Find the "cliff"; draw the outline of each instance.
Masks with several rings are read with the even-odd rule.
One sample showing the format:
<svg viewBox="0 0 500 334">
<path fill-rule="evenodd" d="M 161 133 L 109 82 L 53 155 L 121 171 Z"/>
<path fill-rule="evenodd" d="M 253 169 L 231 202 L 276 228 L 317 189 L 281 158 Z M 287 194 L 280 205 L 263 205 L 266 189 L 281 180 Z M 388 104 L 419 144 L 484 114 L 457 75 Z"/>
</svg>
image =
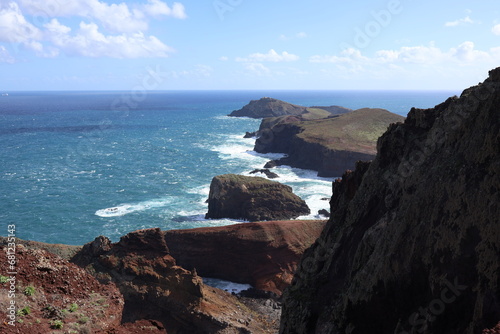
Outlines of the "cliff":
<svg viewBox="0 0 500 334">
<path fill-rule="evenodd" d="M 258 289 L 272 292 L 281 295 L 282 291 L 290 284 L 298 263 L 305 249 L 312 245 L 319 236 L 324 226 L 327 221 L 289 221 L 277 222 L 269 222 L 247 223 L 220 227 L 165 231 L 165 239 L 172 255 L 176 259 L 178 264 L 187 269 L 196 268 L 197 273 L 205 277 L 219 278 L 235 282 L 250 284 Z"/>
<path fill-rule="evenodd" d="M 294 194 L 291 187 L 277 182 L 268 180 L 261 177 L 253 177 L 231 174 L 215 176 L 211 182 L 208 200 L 208 212 L 205 218 L 227 218 L 242 219 L 250 221 L 277 220 L 290 219 L 309 214 L 310 210 L 304 200 Z"/>
<path fill-rule="evenodd" d="M 162 232 L 158 229 L 148 229 L 130 233 L 122 237 L 118 243 L 111 243 L 106 237 L 99 237 L 91 243 L 87 244 L 73 257 L 72 261 L 92 273 L 104 284 L 112 283 L 117 286 L 126 302 L 123 311 L 123 322 L 133 323 L 144 319 L 157 320 L 166 333 L 239 333 L 247 331 L 258 333 L 264 333 L 268 325 L 254 312 L 229 293 L 205 285 L 195 271 L 189 271 L 177 265 L 167 246 Z"/>
<path fill-rule="evenodd" d="M 0 237 L 0 248 L 3 252 L 0 263 L 4 269 L 0 274 L 0 314 L 6 321 L 0 328 L 0 333 L 26 333 L 41 334 L 60 329 L 64 332 L 133 334 L 138 333 L 276 333 L 279 327 L 280 306 L 273 292 L 278 295 L 290 283 L 304 250 L 309 247 L 320 234 L 326 221 L 277 221 L 271 222 L 249 223 L 220 227 L 173 231 L 150 229 L 131 232 L 115 243 L 102 236 L 83 246 L 58 245 L 15 239 L 16 273 L 14 284 L 7 280 L 9 239 Z M 252 284 L 268 292 L 254 291 L 239 296 L 205 285 L 199 274 Z M 8 324 L 11 285 L 15 294 L 15 326 Z"/>
<path fill-rule="evenodd" d="M 392 125 L 378 141 L 376 158 L 370 163 L 359 163 L 354 171 L 345 173 L 341 181 L 334 182 L 331 203 L 332 215 L 317 242 L 305 253 L 291 287 L 285 293 L 280 333 L 450 333 L 479 333 L 486 328 L 493 328 L 500 320 L 499 252 L 500 248 L 500 149 L 500 68 L 490 71 L 489 78 L 482 84 L 465 90 L 459 98 L 453 97 L 432 109 L 412 109 L 404 123 Z"/>
<path fill-rule="evenodd" d="M 365 108 L 334 117 L 316 120 L 275 122 L 268 120 L 263 121 L 259 132 L 260 136 L 256 141 L 254 149 L 260 153 L 267 153 L 274 152 L 287 154 L 287 157 L 276 161 L 276 165 L 289 165 L 293 167 L 316 170 L 319 176 L 340 176 L 346 169 L 353 169 L 356 161 L 361 160 L 371 160 L 375 157 L 377 140 L 386 130 L 391 123 L 400 122 L 405 119 L 386 110 Z"/>
</svg>

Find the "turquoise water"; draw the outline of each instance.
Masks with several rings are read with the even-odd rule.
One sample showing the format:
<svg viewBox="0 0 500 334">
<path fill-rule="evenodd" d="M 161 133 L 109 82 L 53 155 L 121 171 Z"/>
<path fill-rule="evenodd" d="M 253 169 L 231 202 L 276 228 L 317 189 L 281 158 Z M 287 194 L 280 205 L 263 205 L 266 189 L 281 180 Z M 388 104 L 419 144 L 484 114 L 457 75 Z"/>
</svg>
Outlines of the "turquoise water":
<svg viewBox="0 0 500 334">
<path fill-rule="evenodd" d="M 431 107 L 458 92 L 394 92 L 308 91 L 178 91 L 174 92 L 150 92 L 141 96 L 132 95 L 126 92 L 9 92 L 8 96 L 0 96 L 0 235 L 7 235 L 7 224 L 16 224 L 17 237 L 38 241 L 79 245 L 90 241 L 99 235 L 105 235 L 116 241 L 124 234 L 137 229 L 153 227 L 172 229 L 225 225 L 238 222 L 233 220 L 205 220 L 206 204 L 210 182 L 213 176 L 228 173 L 246 174 L 278 155 L 259 155 L 252 151 L 254 140 L 242 138 L 245 131 L 255 131 L 261 121 L 245 118 L 229 118 L 227 114 L 254 99 L 269 96 L 302 105 L 339 105 L 355 109 L 363 107 L 380 107 L 405 116 L 412 106 L 424 108 Z M 329 206 L 322 198 L 330 196 L 332 179 L 317 178 L 314 172 L 281 166 L 276 172 L 282 177 L 278 180 L 291 186 L 297 194 L 307 201 L 313 212 L 307 218 L 317 218 L 316 211 Z"/>
</svg>

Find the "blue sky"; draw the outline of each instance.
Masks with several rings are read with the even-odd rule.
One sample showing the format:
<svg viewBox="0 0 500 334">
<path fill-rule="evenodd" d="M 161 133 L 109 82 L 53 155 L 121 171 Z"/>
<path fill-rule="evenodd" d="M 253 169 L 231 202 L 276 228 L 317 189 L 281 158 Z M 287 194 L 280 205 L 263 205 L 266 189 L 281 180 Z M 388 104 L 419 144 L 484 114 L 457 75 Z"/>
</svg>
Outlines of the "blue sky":
<svg viewBox="0 0 500 334">
<path fill-rule="evenodd" d="M 153 0 L 116 1 L 106 0 L 0 0 L 0 91 L 33 90 L 87 90 L 244 89 L 385 89 L 452 90 L 463 89 L 484 80 L 489 70 L 500 65 L 500 5 L 497 0 L 452 1 L 376 0 L 339 1 L 335 0 L 286 1 L 238 0 L 180 0 L 176 2 Z"/>
</svg>

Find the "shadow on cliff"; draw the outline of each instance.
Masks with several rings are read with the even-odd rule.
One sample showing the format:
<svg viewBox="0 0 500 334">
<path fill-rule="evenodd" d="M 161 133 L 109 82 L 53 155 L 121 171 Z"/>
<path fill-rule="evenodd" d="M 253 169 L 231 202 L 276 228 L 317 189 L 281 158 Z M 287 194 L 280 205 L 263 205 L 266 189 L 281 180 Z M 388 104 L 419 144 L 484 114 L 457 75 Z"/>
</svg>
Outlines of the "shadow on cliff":
<svg viewBox="0 0 500 334">
<path fill-rule="evenodd" d="M 291 287 L 286 291 L 280 333 L 450 333 L 481 333 L 482 329 L 494 327 L 500 320 L 499 252 L 500 248 L 499 204 L 500 200 L 500 68 L 491 71 L 488 79 L 482 84 L 465 90 L 460 97 L 453 97 L 432 109 L 412 109 L 404 123 L 393 124 L 378 141 L 376 158 L 370 163 L 358 163 L 355 170 L 346 172 L 341 180 L 334 182 L 331 204 L 332 216 L 317 242 L 305 253 Z"/>
</svg>

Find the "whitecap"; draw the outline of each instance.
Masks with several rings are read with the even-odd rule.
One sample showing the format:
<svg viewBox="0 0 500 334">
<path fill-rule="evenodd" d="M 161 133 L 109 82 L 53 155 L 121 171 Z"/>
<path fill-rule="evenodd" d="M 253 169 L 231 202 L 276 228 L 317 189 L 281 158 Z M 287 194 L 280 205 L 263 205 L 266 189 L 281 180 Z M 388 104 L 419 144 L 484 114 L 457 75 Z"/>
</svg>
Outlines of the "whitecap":
<svg viewBox="0 0 500 334">
<path fill-rule="evenodd" d="M 143 211 L 148 210 L 154 208 L 160 208 L 166 206 L 172 202 L 172 198 L 166 198 L 162 199 L 159 199 L 141 202 L 134 204 L 127 204 L 129 203 L 121 204 L 116 206 L 98 210 L 94 214 L 101 217 L 117 217 L 126 215 L 135 212 Z"/>
</svg>

